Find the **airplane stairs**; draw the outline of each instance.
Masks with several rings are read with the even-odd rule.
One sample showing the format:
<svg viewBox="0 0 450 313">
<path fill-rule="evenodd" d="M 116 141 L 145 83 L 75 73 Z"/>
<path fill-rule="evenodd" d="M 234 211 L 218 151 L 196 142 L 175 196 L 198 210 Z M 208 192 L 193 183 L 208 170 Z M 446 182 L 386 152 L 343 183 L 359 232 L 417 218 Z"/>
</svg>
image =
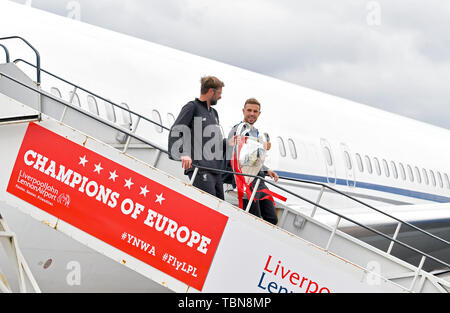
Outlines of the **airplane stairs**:
<svg viewBox="0 0 450 313">
<path fill-rule="evenodd" d="M 287 207 L 280 207 L 280 223 L 276 227 L 225 201 L 220 200 L 190 185 L 182 175 L 180 164 L 168 158 L 165 152 L 165 136 L 142 137 L 135 132 L 138 124 L 152 121 L 124 107 L 115 105 L 115 110 L 124 116 L 134 116 L 127 123 L 110 120 L 73 103 L 73 95 L 68 102 L 46 91 L 28 77 L 15 63 L 0 64 L 0 146 L 2 150 L 0 174 L 0 213 L 9 222 L 20 244 L 28 247 L 23 253 L 32 273 L 38 273 L 35 280 L 39 285 L 41 276 L 44 282 L 40 287 L 44 292 L 51 290 L 51 277 L 44 277 L 33 256 L 43 242 L 44 230 L 26 234 L 24 225 L 32 221 L 52 231 L 48 238 L 56 237 L 58 232 L 64 234 L 60 240 L 70 240 L 109 259 L 152 282 L 163 290 L 178 292 L 292 292 L 309 293 L 364 292 L 449 292 L 450 283 L 422 269 L 423 262 L 416 267 L 338 230 L 339 221 L 346 218 L 337 214 L 336 227 L 331 227 Z M 72 84 L 73 94 L 85 90 Z M 33 283 L 35 292 L 41 290 Z"/>
</svg>

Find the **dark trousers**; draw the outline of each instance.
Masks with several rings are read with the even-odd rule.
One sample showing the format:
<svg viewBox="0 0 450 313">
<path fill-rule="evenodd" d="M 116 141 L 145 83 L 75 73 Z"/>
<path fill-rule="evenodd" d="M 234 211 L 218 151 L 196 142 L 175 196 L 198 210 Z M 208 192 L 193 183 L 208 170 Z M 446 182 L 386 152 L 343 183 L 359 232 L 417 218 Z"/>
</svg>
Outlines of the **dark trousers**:
<svg viewBox="0 0 450 313">
<path fill-rule="evenodd" d="M 276 209 L 272 201 L 268 199 L 263 199 L 265 200 L 258 200 L 262 218 L 267 221 L 274 225 L 278 224 L 278 218 L 276 213 Z"/>
<path fill-rule="evenodd" d="M 220 199 L 224 200 L 224 195 L 222 175 L 219 173 L 201 172 L 199 171 L 196 176 L 192 185 Z M 190 180 L 192 178 L 193 172 L 188 172 L 188 176 Z"/>
<path fill-rule="evenodd" d="M 255 199 L 257 200 L 253 202 L 250 207 L 249 213 L 250 213 L 256 216 L 265 220 L 274 225 L 278 224 L 278 218 L 276 212 L 276 210 L 272 201 L 268 199 L 260 200 Z M 248 200 L 247 199 L 243 199 L 243 207 L 244 211 L 246 209 L 248 204 Z"/>
<path fill-rule="evenodd" d="M 250 213 L 260 218 L 262 218 L 261 212 L 258 199 L 257 201 L 253 200 L 253 201 L 250 207 L 249 212 Z M 243 210 L 246 210 L 248 204 L 248 200 L 247 199 L 243 199 Z"/>
</svg>

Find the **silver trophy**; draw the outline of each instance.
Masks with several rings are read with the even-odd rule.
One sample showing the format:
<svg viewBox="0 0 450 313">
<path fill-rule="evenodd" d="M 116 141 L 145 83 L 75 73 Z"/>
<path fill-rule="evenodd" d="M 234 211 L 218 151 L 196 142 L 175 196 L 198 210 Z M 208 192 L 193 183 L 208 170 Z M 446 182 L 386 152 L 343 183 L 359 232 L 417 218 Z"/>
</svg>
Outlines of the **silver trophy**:
<svg viewBox="0 0 450 313">
<path fill-rule="evenodd" d="M 258 174 L 262 167 L 266 156 L 266 141 L 267 137 L 265 135 L 261 136 L 256 136 L 256 129 L 251 125 L 247 123 L 241 123 L 238 127 L 236 132 L 237 138 L 237 143 L 234 147 L 234 151 L 236 156 L 241 170 L 243 174 L 247 174 L 255 176 Z M 250 184 L 254 178 L 244 175 L 246 184 Z"/>
</svg>

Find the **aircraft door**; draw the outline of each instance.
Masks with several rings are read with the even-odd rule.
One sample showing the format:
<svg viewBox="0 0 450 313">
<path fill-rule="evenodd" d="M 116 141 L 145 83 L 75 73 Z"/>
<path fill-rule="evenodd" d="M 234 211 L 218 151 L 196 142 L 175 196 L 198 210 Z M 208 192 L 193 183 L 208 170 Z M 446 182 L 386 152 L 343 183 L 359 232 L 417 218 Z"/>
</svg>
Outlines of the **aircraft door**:
<svg viewBox="0 0 450 313">
<path fill-rule="evenodd" d="M 345 143 L 341 143 L 341 150 L 343 155 L 345 172 L 346 172 L 346 180 L 347 186 L 351 187 L 355 187 L 356 183 L 355 178 L 355 167 L 351 157 L 350 150 L 346 144 Z"/>
<path fill-rule="evenodd" d="M 322 138 L 321 137 L 320 144 L 321 142 L 322 153 L 324 158 L 326 171 L 327 182 L 331 184 L 336 184 L 336 176 L 335 163 L 331 146 L 327 140 Z"/>
</svg>

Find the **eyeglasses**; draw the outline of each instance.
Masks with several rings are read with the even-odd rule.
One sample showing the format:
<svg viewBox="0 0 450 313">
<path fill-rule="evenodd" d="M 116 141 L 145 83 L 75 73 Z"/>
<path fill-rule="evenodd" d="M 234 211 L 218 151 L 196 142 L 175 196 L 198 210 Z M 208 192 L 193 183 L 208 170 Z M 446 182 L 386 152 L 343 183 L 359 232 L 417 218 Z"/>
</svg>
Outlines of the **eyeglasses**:
<svg viewBox="0 0 450 313">
<path fill-rule="evenodd" d="M 222 93 L 222 91 L 218 91 L 218 90 L 213 88 L 215 94 L 217 92 L 220 97 Z"/>
</svg>

